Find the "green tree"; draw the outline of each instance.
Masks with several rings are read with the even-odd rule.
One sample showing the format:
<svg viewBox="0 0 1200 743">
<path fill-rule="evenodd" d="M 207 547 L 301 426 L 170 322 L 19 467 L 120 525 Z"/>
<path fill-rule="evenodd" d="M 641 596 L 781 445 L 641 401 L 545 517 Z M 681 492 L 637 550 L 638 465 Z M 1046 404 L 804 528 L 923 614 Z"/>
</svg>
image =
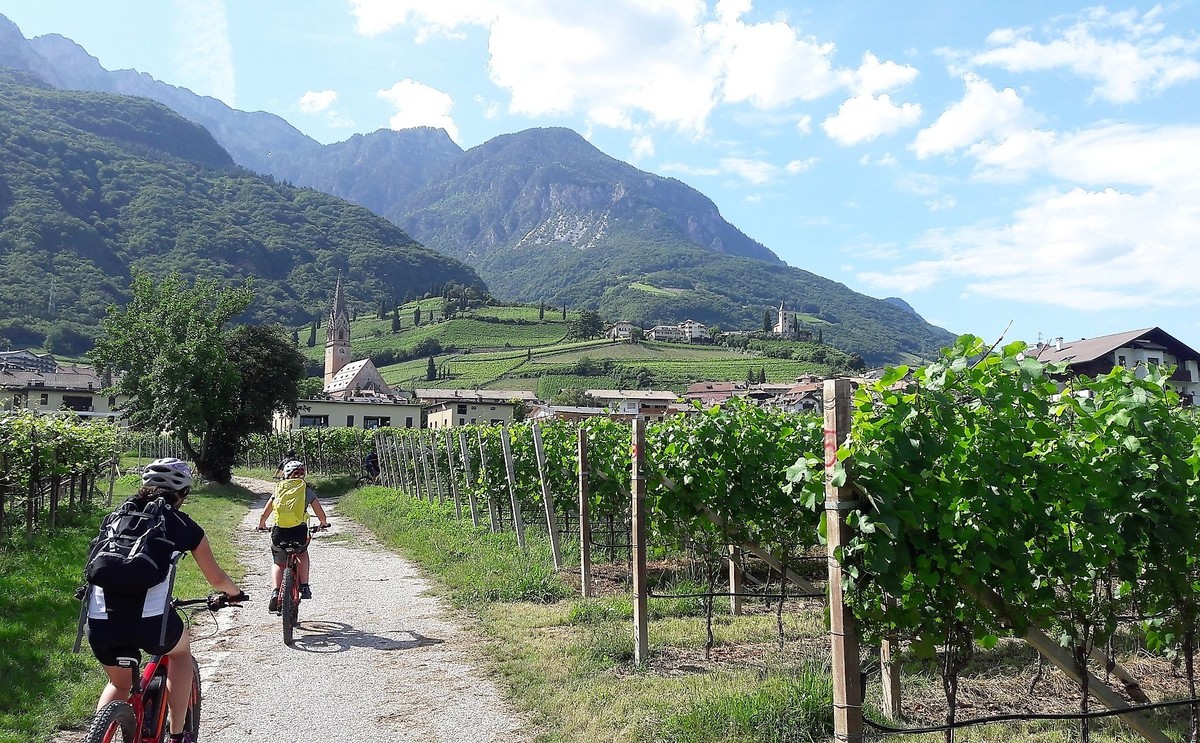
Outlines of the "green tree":
<svg viewBox="0 0 1200 743">
<path fill-rule="evenodd" d="M 110 307 L 91 357 L 101 373 L 113 373 L 117 380 L 112 391 L 130 396 L 124 411 L 132 424 L 174 436 L 205 478 L 224 483 L 230 482 L 232 465 L 246 437 L 255 432 L 268 432 L 276 409 L 295 414 L 299 380 L 304 376 L 304 360 L 281 329 L 271 326 L 243 326 L 230 330 L 226 326 L 250 304 L 253 295 L 249 284 L 221 289 L 214 280 L 199 280 L 191 287 L 176 273 L 156 283 L 149 275 L 137 274 L 132 285 L 132 298 L 126 308 Z"/>
<path fill-rule="evenodd" d="M 305 377 L 298 383 L 298 395 L 299 399 L 313 399 L 322 395 L 324 388 L 324 379 L 321 377 Z"/>
<path fill-rule="evenodd" d="M 419 326 L 421 321 L 421 309 L 418 303 L 414 310 L 414 322 L 413 320 L 414 327 Z"/>
<path fill-rule="evenodd" d="M 559 393 L 551 398 L 551 404 L 574 407 L 601 407 L 598 401 L 594 398 L 586 394 L 585 390 L 581 388 L 570 387 L 561 389 Z"/>
<path fill-rule="evenodd" d="M 292 335 L 292 341 L 294 346 L 299 346 L 299 334 L 297 330 L 293 330 Z"/>
<path fill-rule="evenodd" d="M 317 339 L 317 323 L 314 319 L 310 326 L 309 336 L 307 342 L 307 347 L 315 347 Z"/>
<path fill-rule="evenodd" d="M 597 312 L 588 310 L 584 310 L 581 314 L 579 320 L 572 322 L 568 331 L 569 336 L 575 338 L 589 339 L 597 337 L 603 334 L 603 322 Z"/>
<path fill-rule="evenodd" d="M 539 321 L 544 321 L 545 315 L 545 306 L 544 302 L 539 302 Z"/>
<path fill-rule="evenodd" d="M 433 356 L 429 356 L 426 373 L 426 381 L 433 381 L 437 379 L 437 370 Z"/>
<path fill-rule="evenodd" d="M 399 317 L 398 313 L 394 313 L 391 322 L 391 332 L 394 334 L 399 332 L 400 328 L 400 321 Z"/>
<path fill-rule="evenodd" d="M 562 320 L 566 321 L 567 317 L 567 306 L 564 302 L 564 304 L 562 308 Z"/>
<path fill-rule="evenodd" d="M 768 310 L 764 312 L 762 330 L 766 333 L 772 332 L 774 325 L 772 318 L 772 313 Z"/>
</svg>

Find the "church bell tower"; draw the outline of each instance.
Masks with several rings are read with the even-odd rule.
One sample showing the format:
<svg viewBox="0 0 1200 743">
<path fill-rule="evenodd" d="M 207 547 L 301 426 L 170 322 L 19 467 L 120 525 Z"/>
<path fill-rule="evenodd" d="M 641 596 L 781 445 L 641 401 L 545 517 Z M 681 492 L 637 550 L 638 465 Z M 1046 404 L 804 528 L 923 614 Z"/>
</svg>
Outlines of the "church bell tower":
<svg viewBox="0 0 1200 743">
<path fill-rule="evenodd" d="M 350 317 L 345 303 L 340 273 L 336 285 L 333 303 L 327 321 L 325 349 L 324 386 L 328 388 L 334 376 L 344 366 L 350 361 Z"/>
</svg>

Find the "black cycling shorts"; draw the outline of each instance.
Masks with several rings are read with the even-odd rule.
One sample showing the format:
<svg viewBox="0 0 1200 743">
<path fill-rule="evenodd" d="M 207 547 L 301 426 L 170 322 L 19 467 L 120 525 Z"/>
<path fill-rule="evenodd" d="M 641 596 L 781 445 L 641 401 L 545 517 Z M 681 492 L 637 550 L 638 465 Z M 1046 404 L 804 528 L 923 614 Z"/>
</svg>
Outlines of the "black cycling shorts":
<svg viewBox="0 0 1200 743">
<path fill-rule="evenodd" d="M 274 564 L 281 566 L 286 565 L 287 553 L 279 545 L 287 542 L 298 543 L 304 546 L 298 552 L 306 552 L 309 538 L 309 529 L 307 524 L 301 524 L 296 526 L 283 528 L 276 526 L 271 527 L 272 555 Z"/>
<path fill-rule="evenodd" d="M 178 613 L 172 610 L 166 615 L 167 627 L 164 641 L 160 646 L 159 641 L 162 629 L 163 615 L 126 619 L 88 619 L 88 640 L 94 655 L 104 666 L 118 666 L 117 657 L 128 657 L 141 658 L 139 650 L 154 655 L 164 655 L 174 648 L 179 642 L 185 629 L 183 622 Z"/>
</svg>

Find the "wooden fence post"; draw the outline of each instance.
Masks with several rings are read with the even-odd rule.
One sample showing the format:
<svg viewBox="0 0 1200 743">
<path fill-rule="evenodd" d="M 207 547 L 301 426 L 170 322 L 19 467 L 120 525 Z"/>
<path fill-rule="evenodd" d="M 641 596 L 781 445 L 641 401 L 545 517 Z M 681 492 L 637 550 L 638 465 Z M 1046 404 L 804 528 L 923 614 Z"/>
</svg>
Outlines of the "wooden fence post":
<svg viewBox="0 0 1200 743">
<path fill-rule="evenodd" d="M 428 432 L 429 450 L 429 457 L 434 476 L 434 481 L 437 494 L 438 503 L 441 504 L 445 502 L 445 497 L 440 466 L 438 460 L 437 434 L 432 430 Z"/>
<path fill-rule="evenodd" d="M 557 529 L 555 519 L 554 505 L 546 474 L 544 445 L 539 424 L 535 423 L 532 427 L 535 451 L 548 531 L 551 544 L 553 563 L 556 571 L 562 570 L 562 559 Z"/>
<path fill-rule="evenodd" d="M 510 439 L 508 430 L 505 426 L 501 431 L 501 439 L 510 500 L 514 531 L 517 537 L 518 544 L 522 549 L 526 546 L 524 534 L 522 515 L 516 489 L 516 479 Z"/>
<path fill-rule="evenodd" d="M 578 493 L 580 554 L 581 564 L 581 597 L 590 598 L 592 590 L 591 557 L 590 497 L 588 489 L 589 468 L 587 454 L 587 435 L 585 429 L 581 426 L 577 432 L 578 466 Z"/>
<path fill-rule="evenodd" d="M 458 484 L 458 477 L 455 471 L 453 460 L 454 454 L 449 431 L 445 431 L 444 440 L 447 458 L 448 482 L 454 505 L 456 518 L 462 519 L 462 510 Z"/>
<path fill-rule="evenodd" d="M 859 661 L 859 647 L 856 623 L 851 612 L 844 602 L 842 590 L 843 571 L 837 557 L 850 535 L 845 513 L 855 507 L 853 490 L 848 484 L 838 486 L 833 483 L 834 468 L 837 463 L 837 452 L 850 430 L 850 381 L 845 379 L 826 380 L 823 391 L 827 552 L 828 556 L 828 582 L 833 693 L 834 737 L 837 741 L 859 743 L 863 740 L 862 689 Z"/>
<path fill-rule="evenodd" d="M 487 495 L 491 529 L 492 533 L 496 533 L 500 530 L 499 517 L 494 496 L 490 491 Z M 480 429 L 476 429 L 480 456 L 480 480 L 487 483 L 487 463 L 485 450 Z"/>
<path fill-rule="evenodd" d="M 645 440 L 645 421 L 635 417 L 632 429 L 631 514 L 631 555 L 633 567 L 633 585 L 634 603 L 633 607 L 634 637 L 634 664 L 645 665 L 649 660 L 648 643 L 648 591 L 645 498 L 646 489 L 644 472 Z"/>
<path fill-rule="evenodd" d="M 729 559 L 729 573 L 730 605 L 731 613 L 735 616 L 742 615 L 742 600 L 743 578 L 739 563 L 740 551 L 736 545 L 728 545 Z"/>
<path fill-rule="evenodd" d="M 465 434 L 460 430 L 458 433 L 458 440 L 464 466 L 464 481 L 467 488 L 467 496 L 471 515 L 472 525 L 477 528 L 479 527 L 479 521 L 476 496 L 473 481 L 473 476 L 469 454 L 469 448 L 466 442 Z"/>
</svg>

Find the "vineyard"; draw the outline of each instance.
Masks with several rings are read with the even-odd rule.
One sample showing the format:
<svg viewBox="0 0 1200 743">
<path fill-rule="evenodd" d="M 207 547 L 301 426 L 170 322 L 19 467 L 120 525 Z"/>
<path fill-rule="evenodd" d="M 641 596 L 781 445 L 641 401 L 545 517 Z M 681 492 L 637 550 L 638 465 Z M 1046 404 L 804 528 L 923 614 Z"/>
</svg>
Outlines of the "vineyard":
<svg viewBox="0 0 1200 743">
<path fill-rule="evenodd" d="M 956 697 L 961 673 L 975 655 L 1023 639 L 1078 684 L 1078 724 L 1086 740 L 1094 699 L 1116 710 L 1146 699 L 1129 671 L 1113 660 L 1118 643 L 1177 660 L 1187 699 L 1194 698 L 1200 550 L 1192 533 L 1200 511 L 1200 427 L 1191 411 L 1183 410 L 1158 370 L 1121 370 L 1062 389 L 1049 376 L 1060 371 L 1023 356 L 1023 343 L 991 351 L 977 338 L 966 337 L 924 370 L 894 369 L 883 379 L 846 397 L 842 424 L 736 404 L 645 426 L 643 446 L 630 446 L 637 433 L 605 419 L 583 424 L 376 433 L 387 483 L 415 495 L 453 503 L 456 513 L 486 529 L 522 532 L 530 527 L 558 536 L 557 568 L 579 556 L 581 589 L 586 592 L 591 551 L 631 566 L 635 608 L 659 595 L 661 574 L 638 578 L 638 562 L 666 560 L 700 584 L 710 619 L 715 597 L 828 594 L 835 628 L 844 621 L 843 669 L 834 657 L 835 718 L 854 740 L 863 731 L 859 643 L 884 649 L 884 712 L 901 715 L 896 657 L 936 661 L 946 699 L 945 735 L 972 721 L 958 719 Z M 1140 711 L 1120 719 L 1148 740 L 1170 740 L 1155 726 L 1156 712 Z M 833 591 L 809 568 L 829 549 Z"/>
<path fill-rule="evenodd" d="M 577 577 L 582 597 L 616 589 L 631 599 L 634 665 L 654 667 L 649 618 L 666 601 L 699 600 L 706 628 L 705 657 L 716 650 L 715 618 L 726 604 L 735 616 L 746 602 L 766 603 L 776 613 L 780 648 L 787 642 L 784 612 L 804 612 L 829 621 L 829 643 L 805 648 L 833 679 L 832 720 L 840 740 L 862 740 L 866 723 L 881 731 L 938 731 L 951 741 L 956 731 L 981 721 L 1060 719 L 1023 708 L 990 717 L 966 713 L 960 695 L 979 657 L 1001 657 L 1013 644 L 1032 649 L 1064 679 L 1073 679 L 1078 737 L 1088 741 L 1095 718 L 1111 714 L 1144 739 L 1165 743 L 1185 725 L 1190 740 L 1200 732 L 1194 659 L 1200 622 L 1200 543 L 1193 532 L 1200 517 L 1200 418 L 1180 405 L 1164 371 L 1117 369 L 1099 378 L 1055 381 L 1064 370 L 1026 357 L 1024 343 L 992 348 L 966 335 L 934 363 L 920 369 L 897 368 L 852 392 L 845 380 L 826 382 L 825 418 L 778 412 L 738 402 L 655 423 L 626 425 L 601 417 L 584 422 L 369 431 L 313 429 L 253 438 L 242 456 L 246 467 L 271 469 L 291 450 L 317 472 L 358 472 L 367 451 L 377 448 L 386 486 L 446 507 L 481 530 L 512 533 L 521 548 L 532 529 L 549 539 L 554 570 Z M 0 421 L 0 530 L 51 526 L 60 509 L 87 502 L 119 451 L 160 455 L 168 439 L 119 437 L 113 428 L 52 417 L 11 416 Z M 942 720 L 905 709 L 901 667 L 935 669 L 944 701 Z M 1179 678 L 1169 690 L 1121 662 L 1132 655 L 1154 659 L 1158 673 Z M 881 683 L 867 697 L 866 671 Z M 1028 693 L 1047 683 L 1040 669 Z"/>
<path fill-rule="evenodd" d="M 38 529 L 53 529 L 63 513 L 87 507 L 104 484 L 110 488 L 118 441 L 118 429 L 109 423 L 83 422 L 73 418 L 22 413 L 0 416 L 0 539 L 23 527 L 27 539 Z"/>
</svg>

